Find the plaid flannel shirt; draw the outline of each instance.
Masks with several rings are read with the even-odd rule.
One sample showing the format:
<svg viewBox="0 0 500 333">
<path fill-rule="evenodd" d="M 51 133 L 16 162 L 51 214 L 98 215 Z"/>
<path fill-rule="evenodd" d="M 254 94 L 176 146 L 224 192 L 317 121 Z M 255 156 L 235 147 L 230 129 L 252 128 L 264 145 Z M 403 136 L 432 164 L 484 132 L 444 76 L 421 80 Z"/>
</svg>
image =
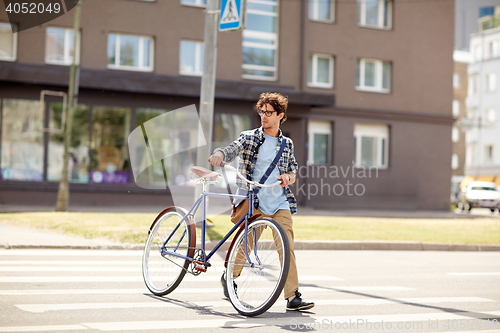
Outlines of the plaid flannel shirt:
<svg viewBox="0 0 500 333">
<path fill-rule="evenodd" d="M 259 148 L 265 140 L 264 133 L 261 127 L 253 130 L 243 131 L 240 135 L 240 137 L 227 146 L 215 149 L 214 153 L 221 151 L 224 153 L 225 162 L 232 162 L 236 157 L 240 157 L 238 169 L 248 180 L 251 180 L 253 171 L 255 167 L 258 155 Z M 298 167 L 294 154 L 294 147 L 293 142 L 290 138 L 283 136 L 281 130 L 279 131 L 278 143 L 276 149 L 276 153 L 278 153 L 282 140 L 286 140 L 286 145 L 282 154 L 278 162 L 278 168 L 280 175 L 286 173 L 292 172 L 296 174 Z M 295 198 L 289 187 L 289 186 L 284 187 L 286 198 L 289 203 L 291 213 L 294 214 L 297 212 L 297 203 Z M 237 177 L 236 182 L 237 186 L 243 190 L 248 191 L 248 184 Z M 257 196 L 254 195 L 255 208 L 259 205 Z"/>
</svg>

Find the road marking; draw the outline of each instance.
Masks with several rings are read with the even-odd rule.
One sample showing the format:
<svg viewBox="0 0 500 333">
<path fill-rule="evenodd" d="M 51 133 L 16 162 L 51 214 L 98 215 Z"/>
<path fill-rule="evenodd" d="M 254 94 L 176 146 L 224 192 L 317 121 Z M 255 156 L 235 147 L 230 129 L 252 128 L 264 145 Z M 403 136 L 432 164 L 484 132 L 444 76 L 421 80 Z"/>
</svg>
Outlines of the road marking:
<svg viewBox="0 0 500 333">
<path fill-rule="evenodd" d="M 0 276 L 0 283 L 54 283 L 77 282 L 134 282 L 143 281 L 143 277 L 139 275 L 127 276 L 118 275 L 116 276 Z M 188 276 L 187 274 L 183 281 L 192 282 L 211 282 L 220 281 L 220 275 L 214 276 Z M 342 279 L 330 276 L 301 276 L 300 281 L 303 283 L 309 281 L 327 281 L 344 280 Z"/>
<path fill-rule="evenodd" d="M 140 250 L 85 250 L 63 249 L 40 249 L 32 250 L 14 249 L 12 250 L 0 250 L 0 256 L 22 256 L 37 257 L 52 256 L 75 257 L 118 257 L 129 258 L 133 256 L 141 257 L 144 251 Z"/>
<path fill-rule="evenodd" d="M 453 313 L 445 312 L 441 312 L 410 314 L 380 315 L 333 316 L 325 317 L 307 317 L 301 316 L 297 317 L 275 318 L 246 318 L 242 319 L 234 318 L 228 318 L 205 320 L 149 321 L 114 322 L 92 323 L 83 323 L 79 325 L 29 326 L 16 326 L 0 327 L 0 332 L 12 332 L 29 331 L 33 332 L 46 331 L 73 330 L 83 330 L 87 328 L 102 331 L 134 331 L 157 330 L 196 328 L 232 328 L 256 326 L 289 326 L 309 324 L 310 325 L 326 323 L 330 325 L 341 324 L 359 323 L 359 321 L 366 323 L 379 324 L 383 321 L 386 325 L 390 322 L 421 322 L 423 329 L 428 329 L 428 325 L 429 321 L 443 320 L 454 320 L 478 318 L 496 318 L 500 315 L 500 311 L 494 311 L 490 312 L 457 312 Z M 486 332 L 496 332 L 491 330 Z"/>
<path fill-rule="evenodd" d="M 0 295 L 5 296 L 22 296 L 45 295 L 75 295 L 79 294 L 83 295 L 102 294 L 151 294 L 148 289 L 144 288 L 145 289 L 49 289 L 45 290 L 41 289 L 33 289 L 29 290 L 25 289 L 21 290 L 0 290 Z M 330 291 L 335 292 L 339 290 L 358 291 L 410 291 L 416 289 L 398 286 L 327 286 L 329 287 L 320 286 L 316 287 L 301 287 L 300 292 L 320 292 L 324 293 Z M 197 287 L 191 288 L 184 288 L 180 287 L 173 291 L 173 295 L 197 293 L 222 293 L 222 287 L 212 288 Z"/>
<path fill-rule="evenodd" d="M 14 265 L 18 266 L 25 265 L 29 266 L 33 265 L 48 266 L 61 266 L 74 265 L 78 266 L 85 265 L 107 265 L 105 266 L 112 265 L 128 265 L 141 266 L 143 262 L 139 261 L 96 261 L 98 260 L 90 261 L 79 261 L 75 260 L 71 261 L 27 261 L 17 260 L 15 261 L 0 261 L 0 265 Z"/>
<path fill-rule="evenodd" d="M 34 313 L 41 313 L 51 311 L 59 311 L 99 309 L 119 309 L 150 308 L 193 307 L 209 307 L 214 308 L 233 307 L 229 301 L 187 302 L 177 302 L 173 303 L 165 300 L 151 302 L 93 303 L 74 303 L 52 304 L 18 304 L 14 305 L 21 310 Z M 316 305 L 342 305 L 347 306 L 351 305 L 370 306 L 389 304 L 402 304 L 409 303 L 416 304 L 455 303 L 484 302 L 497 302 L 490 299 L 475 297 L 444 297 L 442 298 L 402 298 L 388 299 L 382 298 L 372 299 L 374 298 L 321 300 L 315 301 Z M 285 300 L 278 300 L 274 306 L 278 306 L 285 307 L 286 303 Z"/>
<path fill-rule="evenodd" d="M 35 326 L 12 326 L 0 327 L 0 332 L 37 332 L 44 331 L 51 332 L 55 331 L 86 330 L 89 328 L 85 326 L 80 324 L 75 325 L 57 325 Z"/>
<path fill-rule="evenodd" d="M 446 274 L 450 275 L 467 276 L 489 276 L 500 275 L 500 272 L 451 272 Z"/>
<path fill-rule="evenodd" d="M 357 291 L 406 291 L 415 290 L 417 289 L 399 286 L 332 286 L 331 288 L 338 290 Z M 304 288 L 301 288 L 301 292 L 302 290 Z"/>
<path fill-rule="evenodd" d="M 359 320 L 364 320 L 364 322 L 378 323 L 414 321 L 421 321 L 423 325 L 428 323 L 429 320 L 445 320 L 479 318 L 494 318 L 500 315 L 500 311 L 495 312 L 484 312 L 479 314 L 466 312 L 448 313 L 430 313 L 389 315 L 345 316 L 321 317 L 310 318 L 305 317 L 271 318 L 233 319 L 225 319 L 186 321 L 169 321 L 125 322 L 91 323 L 85 323 L 84 325 L 97 330 L 106 331 L 111 331 L 115 330 L 122 331 L 130 330 L 134 331 L 151 330 L 184 329 L 182 328 L 214 328 L 219 327 L 228 328 L 239 327 L 243 324 L 247 326 L 252 325 L 281 326 L 290 325 L 291 327 L 300 323 L 313 323 L 320 324 L 325 322 L 330 323 L 345 323 L 356 322 Z"/>
<path fill-rule="evenodd" d="M 42 267 L 0 267 L 0 272 L 140 272 L 142 271 L 141 267 L 48 267 L 50 266 Z"/>
</svg>

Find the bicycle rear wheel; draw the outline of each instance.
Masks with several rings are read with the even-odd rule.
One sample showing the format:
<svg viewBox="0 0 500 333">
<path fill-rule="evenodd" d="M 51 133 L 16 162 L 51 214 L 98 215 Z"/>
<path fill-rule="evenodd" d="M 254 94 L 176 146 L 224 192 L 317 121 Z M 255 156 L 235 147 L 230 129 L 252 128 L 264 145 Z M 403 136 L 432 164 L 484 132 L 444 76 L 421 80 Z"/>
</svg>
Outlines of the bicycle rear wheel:
<svg viewBox="0 0 500 333">
<path fill-rule="evenodd" d="M 230 300 L 235 309 L 240 313 L 247 316 L 254 316 L 264 313 L 273 305 L 281 293 L 287 278 L 290 262 L 290 249 L 287 236 L 282 226 L 276 221 L 270 218 L 260 218 L 250 223 L 248 229 L 248 241 L 247 246 L 251 264 L 247 260 L 245 253 L 245 231 L 238 234 L 229 253 L 226 271 L 226 281 Z"/>
<path fill-rule="evenodd" d="M 154 294 L 160 296 L 168 294 L 174 290 L 182 280 L 191 261 L 164 252 L 167 251 L 193 258 L 196 236 L 194 222 L 188 218 L 181 222 L 182 218 L 187 214 L 186 210 L 178 207 L 170 207 L 160 213 L 151 226 L 144 250 L 142 262 L 143 278 L 148 289 Z"/>
</svg>

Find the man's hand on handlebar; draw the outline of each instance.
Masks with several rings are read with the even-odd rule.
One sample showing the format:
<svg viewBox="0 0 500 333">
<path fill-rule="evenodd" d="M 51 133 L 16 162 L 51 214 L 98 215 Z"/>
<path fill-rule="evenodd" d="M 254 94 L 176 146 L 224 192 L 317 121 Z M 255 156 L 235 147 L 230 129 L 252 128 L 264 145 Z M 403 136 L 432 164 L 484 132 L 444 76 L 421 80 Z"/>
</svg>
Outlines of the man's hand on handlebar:
<svg viewBox="0 0 500 333">
<path fill-rule="evenodd" d="M 295 181 L 295 175 L 292 173 L 285 173 L 287 174 L 282 174 L 276 179 L 281 181 L 280 187 L 284 187 L 294 183 Z"/>
<path fill-rule="evenodd" d="M 217 151 L 215 154 L 211 155 L 208 161 L 214 166 L 219 167 L 224 165 L 223 159 L 224 161 L 224 153 L 221 151 Z"/>
</svg>

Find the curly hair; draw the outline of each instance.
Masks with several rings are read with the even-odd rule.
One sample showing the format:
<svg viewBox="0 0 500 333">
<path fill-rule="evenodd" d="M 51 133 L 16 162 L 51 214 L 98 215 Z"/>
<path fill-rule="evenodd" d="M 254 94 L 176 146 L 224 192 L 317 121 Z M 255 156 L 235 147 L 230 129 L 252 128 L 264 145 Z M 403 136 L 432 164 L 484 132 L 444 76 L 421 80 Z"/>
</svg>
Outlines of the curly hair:
<svg viewBox="0 0 500 333">
<path fill-rule="evenodd" d="M 280 122 L 281 125 L 287 118 L 286 113 L 288 105 L 288 97 L 277 93 L 266 92 L 261 94 L 258 101 L 256 105 L 257 110 L 260 110 L 264 105 L 269 104 L 273 107 L 276 112 L 277 110 L 277 115 L 283 113 L 284 115 Z"/>
</svg>

